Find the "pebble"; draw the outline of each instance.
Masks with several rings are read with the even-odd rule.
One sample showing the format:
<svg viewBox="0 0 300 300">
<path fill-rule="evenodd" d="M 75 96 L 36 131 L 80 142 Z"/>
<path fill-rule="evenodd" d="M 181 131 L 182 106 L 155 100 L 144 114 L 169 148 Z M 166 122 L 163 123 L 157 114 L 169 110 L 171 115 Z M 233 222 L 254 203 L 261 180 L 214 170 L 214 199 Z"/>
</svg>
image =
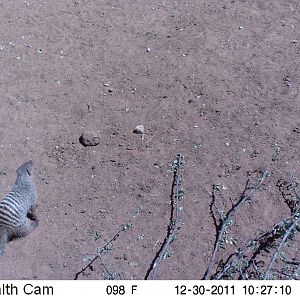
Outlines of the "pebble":
<svg viewBox="0 0 300 300">
<path fill-rule="evenodd" d="M 79 139 L 79 141 L 82 145 L 86 147 L 89 146 L 95 146 L 99 144 L 100 143 L 100 139 L 99 135 L 95 132 L 85 132 L 83 133 L 82 133 Z"/>
<path fill-rule="evenodd" d="M 144 130 L 145 132 L 144 127 L 143 125 L 137 125 L 135 129 L 134 128 L 133 133 L 140 134 L 144 134 Z"/>
<path fill-rule="evenodd" d="M 289 86 L 291 85 L 291 78 L 288 76 L 287 76 L 283 79 L 286 85 Z"/>
</svg>

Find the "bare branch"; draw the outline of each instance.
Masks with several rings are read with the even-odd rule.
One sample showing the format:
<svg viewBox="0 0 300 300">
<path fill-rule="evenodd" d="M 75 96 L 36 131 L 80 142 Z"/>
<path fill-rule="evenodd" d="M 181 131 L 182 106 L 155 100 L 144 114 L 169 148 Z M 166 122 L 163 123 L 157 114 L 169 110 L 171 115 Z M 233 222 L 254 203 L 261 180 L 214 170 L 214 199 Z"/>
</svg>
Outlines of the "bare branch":
<svg viewBox="0 0 300 300">
<path fill-rule="evenodd" d="M 149 269 L 146 274 L 145 278 L 146 280 L 151 279 L 155 279 L 157 269 L 158 269 L 163 259 L 166 257 L 168 248 L 170 244 L 175 238 L 178 229 L 179 219 L 179 204 L 181 193 L 180 187 L 181 179 L 181 166 L 183 162 L 183 155 L 179 154 L 175 164 L 173 165 L 174 173 L 174 177 L 172 187 L 171 201 L 172 203 L 172 215 L 170 221 L 169 229 L 166 237 L 163 243 L 151 265 Z M 173 191 L 175 187 L 175 200 L 174 197 L 174 193 Z"/>
<path fill-rule="evenodd" d="M 82 269 L 82 270 L 75 274 L 75 278 L 73 279 L 77 280 L 80 274 L 81 275 L 86 270 L 91 267 L 95 260 L 99 259 L 101 264 L 104 268 L 110 279 L 115 279 L 109 275 L 111 275 L 111 274 L 103 263 L 102 259 L 101 254 L 108 250 L 108 246 L 117 239 L 121 232 L 125 231 L 130 227 L 131 223 L 136 216 L 142 211 L 142 207 L 138 207 L 134 212 L 125 224 L 121 225 L 120 229 L 99 249 L 98 249 L 96 254 L 94 254 L 90 255 L 95 257 Z"/>
<path fill-rule="evenodd" d="M 274 262 L 281 250 L 284 244 L 297 224 L 299 220 L 299 213 L 296 213 L 298 214 L 294 217 L 295 219 L 288 229 L 285 233 L 282 240 L 276 250 L 273 254 L 269 264 L 266 272 L 265 273 L 264 280 L 270 279 L 269 278 L 269 274 L 272 268 Z"/>
<path fill-rule="evenodd" d="M 232 220 L 235 213 L 246 200 L 250 199 L 252 195 L 262 184 L 268 175 L 268 171 L 265 171 L 262 175 L 261 179 L 259 181 L 255 186 L 251 188 L 250 192 L 247 195 L 246 192 L 249 181 L 247 181 L 246 186 L 241 197 L 237 203 L 231 209 L 227 214 L 224 219 L 221 219 L 221 225 L 217 235 L 216 243 L 215 244 L 211 259 L 208 267 L 203 278 L 204 279 L 209 279 L 209 276 L 211 272 L 212 268 L 215 263 L 217 252 L 218 251 L 225 231 L 230 223 L 230 220 Z"/>
</svg>

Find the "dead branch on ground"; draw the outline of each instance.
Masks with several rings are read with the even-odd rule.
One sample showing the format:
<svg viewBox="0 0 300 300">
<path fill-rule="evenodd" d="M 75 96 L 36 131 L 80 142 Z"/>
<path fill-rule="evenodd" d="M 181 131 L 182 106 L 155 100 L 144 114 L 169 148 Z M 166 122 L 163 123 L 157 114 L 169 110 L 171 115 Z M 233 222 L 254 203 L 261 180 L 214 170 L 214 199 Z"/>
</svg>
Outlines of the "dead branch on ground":
<svg viewBox="0 0 300 300">
<path fill-rule="evenodd" d="M 91 269 L 93 264 L 96 260 L 99 260 L 102 267 L 106 274 L 106 278 L 110 279 L 111 280 L 115 279 L 115 278 L 114 274 L 110 272 L 108 268 L 104 263 L 102 257 L 103 254 L 111 250 L 112 244 L 119 236 L 121 232 L 126 231 L 131 228 L 132 228 L 132 222 L 136 217 L 142 210 L 142 206 L 135 210 L 135 211 L 127 221 L 125 224 L 121 225 L 119 230 L 115 233 L 113 235 L 101 248 L 98 248 L 96 253 L 89 256 L 90 261 L 82 270 L 75 274 L 75 276 L 74 280 L 78 279 L 79 275 L 83 274 L 87 269 Z"/>
<path fill-rule="evenodd" d="M 220 219 L 220 224 L 218 225 L 217 232 L 217 236 L 212 255 L 209 265 L 204 275 L 203 279 L 208 279 L 212 269 L 216 262 L 216 256 L 222 242 L 223 237 L 226 230 L 232 223 L 233 222 L 233 218 L 236 212 L 241 206 L 244 202 L 250 199 L 252 195 L 262 184 L 268 175 L 268 172 L 264 172 L 261 177 L 259 181 L 255 186 L 251 187 L 249 187 L 249 180 L 247 180 L 244 190 L 240 198 L 237 202 L 228 212 L 224 217 L 219 211 Z M 212 196 L 213 198 L 213 202 L 217 201 L 216 200 L 216 190 L 214 187 Z M 249 194 L 247 191 L 250 190 Z"/>
<path fill-rule="evenodd" d="M 168 255 L 168 250 L 169 246 L 174 240 L 177 232 L 179 228 L 179 209 L 180 211 L 179 202 L 183 194 L 183 190 L 180 188 L 181 180 L 181 168 L 184 159 L 183 155 L 179 154 L 177 159 L 173 163 L 173 175 L 174 173 L 173 179 L 171 195 L 171 203 L 172 209 L 170 221 L 167 234 L 160 248 L 150 266 L 146 274 L 145 279 L 148 280 L 155 279 L 157 271 L 161 263 Z"/>
<path fill-rule="evenodd" d="M 300 210 L 300 198 L 297 189 L 298 183 L 291 176 L 289 181 L 279 180 L 276 185 L 281 193 L 286 203 L 291 210 L 291 215 L 273 225 L 270 229 L 263 231 L 254 238 L 244 242 L 244 246 L 237 249 L 233 253 L 229 255 L 225 261 L 219 263 L 215 272 L 210 278 L 214 280 L 227 279 L 250 279 L 254 280 L 269 279 L 299 279 L 300 275 L 299 247 L 294 244 L 297 242 L 296 235 L 300 230 L 299 226 Z M 222 232 L 222 225 L 219 230 L 218 239 Z"/>
</svg>

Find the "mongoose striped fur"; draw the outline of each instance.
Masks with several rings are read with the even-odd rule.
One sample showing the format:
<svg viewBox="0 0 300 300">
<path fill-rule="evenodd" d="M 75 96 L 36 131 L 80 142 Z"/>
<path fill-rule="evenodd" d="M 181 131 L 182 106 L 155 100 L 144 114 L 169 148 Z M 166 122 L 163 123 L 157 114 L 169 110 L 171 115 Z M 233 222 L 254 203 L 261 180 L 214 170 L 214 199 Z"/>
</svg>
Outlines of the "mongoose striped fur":
<svg viewBox="0 0 300 300">
<path fill-rule="evenodd" d="M 3 255 L 7 242 L 15 238 L 24 237 L 37 227 L 38 223 L 38 219 L 35 213 L 35 210 L 37 206 L 36 202 L 37 196 L 36 189 L 33 180 L 32 173 L 33 161 L 28 161 L 21 165 L 16 171 L 17 177 L 14 185 L 10 192 L 5 197 L 0 203 L 0 255 Z"/>
</svg>

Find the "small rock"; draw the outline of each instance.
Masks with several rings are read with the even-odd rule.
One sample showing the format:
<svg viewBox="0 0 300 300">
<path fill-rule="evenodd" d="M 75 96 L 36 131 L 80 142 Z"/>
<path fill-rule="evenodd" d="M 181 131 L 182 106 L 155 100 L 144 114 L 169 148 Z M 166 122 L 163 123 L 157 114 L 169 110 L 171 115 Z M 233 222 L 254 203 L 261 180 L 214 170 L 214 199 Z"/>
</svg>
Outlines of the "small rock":
<svg viewBox="0 0 300 300">
<path fill-rule="evenodd" d="M 82 145 L 86 147 L 89 146 L 95 146 L 99 144 L 100 142 L 100 138 L 97 133 L 91 132 L 85 132 L 84 134 L 83 132 L 79 139 L 79 141 Z"/>
<path fill-rule="evenodd" d="M 138 267 L 139 263 L 138 265 L 138 262 L 130 262 L 129 265 L 133 267 Z"/>
<path fill-rule="evenodd" d="M 146 52 L 150 52 L 151 50 L 151 48 L 147 48 L 146 51 Z"/>
<path fill-rule="evenodd" d="M 284 81 L 287 86 L 291 86 L 291 78 L 288 76 L 287 76 L 283 79 Z"/>
<path fill-rule="evenodd" d="M 133 133 L 140 134 L 144 134 L 144 126 L 143 125 L 140 125 L 136 126 L 136 127 L 133 132 Z"/>
</svg>

